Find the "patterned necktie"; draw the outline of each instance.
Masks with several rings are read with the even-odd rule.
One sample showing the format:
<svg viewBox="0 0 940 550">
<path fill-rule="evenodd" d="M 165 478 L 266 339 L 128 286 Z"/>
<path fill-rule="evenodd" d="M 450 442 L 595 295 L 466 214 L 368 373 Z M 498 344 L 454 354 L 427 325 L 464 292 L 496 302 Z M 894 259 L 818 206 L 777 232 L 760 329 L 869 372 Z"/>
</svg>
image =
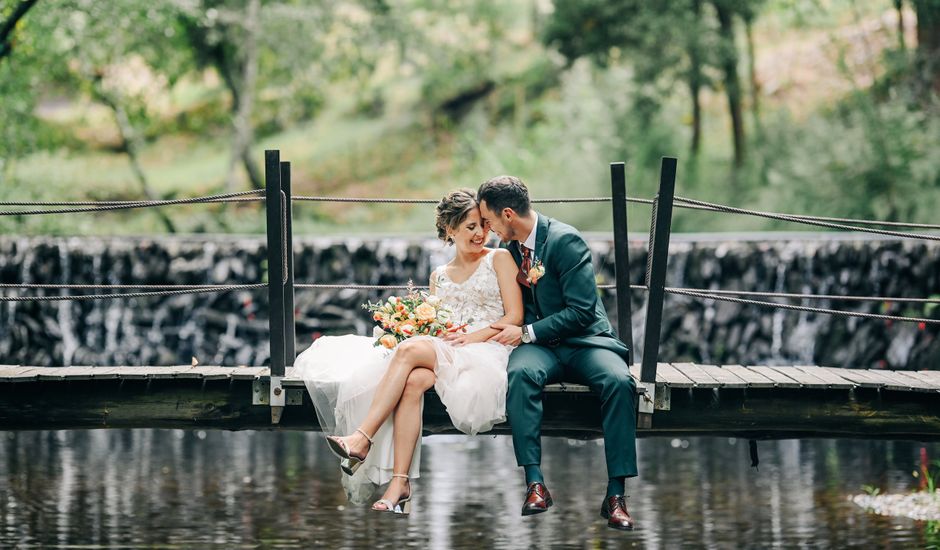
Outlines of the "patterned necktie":
<svg viewBox="0 0 940 550">
<path fill-rule="evenodd" d="M 531 250 L 521 243 L 518 243 L 522 259 L 519 272 L 517 275 L 517 281 L 521 286 L 530 287 L 530 284 L 528 280 L 528 273 L 531 267 Z"/>
</svg>

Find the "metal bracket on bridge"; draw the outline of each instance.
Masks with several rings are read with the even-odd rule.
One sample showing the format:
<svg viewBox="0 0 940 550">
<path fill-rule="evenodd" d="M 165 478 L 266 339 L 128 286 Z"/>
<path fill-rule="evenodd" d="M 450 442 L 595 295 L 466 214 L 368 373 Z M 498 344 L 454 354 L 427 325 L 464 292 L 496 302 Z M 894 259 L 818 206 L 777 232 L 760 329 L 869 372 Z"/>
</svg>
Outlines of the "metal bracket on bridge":
<svg viewBox="0 0 940 550">
<path fill-rule="evenodd" d="M 655 392 L 654 399 L 654 410 L 671 410 L 671 388 L 668 386 L 662 386 Z"/>
<path fill-rule="evenodd" d="M 638 413 L 643 414 L 653 414 L 655 410 L 670 410 L 671 406 L 671 388 L 668 386 L 660 386 L 657 390 L 657 384 L 650 382 L 637 382 L 637 392 L 639 396 L 638 407 Z"/>
<path fill-rule="evenodd" d="M 653 414 L 655 401 L 656 391 L 655 383 L 651 383 L 639 382 L 638 386 L 644 390 L 639 394 L 638 409 L 638 413 L 643 414 Z"/>
<path fill-rule="evenodd" d="M 282 384 L 283 376 L 275 376 L 271 375 L 269 382 L 270 388 L 269 397 L 271 412 L 271 418 L 272 424 L 278 424 L 280 420 L 283 410 L 286 404 L 286 391 Z"/>
<path fill-rule="evenodd" d="M 258 378 L 253 381 L 252 388 L 252 405 L 268 405 L 272 403 L 272 399 L 271 382 L 265 378 Z M 275 406 L 285 406 L 302 405 L 303 401 L 303 394 L 304 390 L 301 388 L 283 388 L 280 384 L 280 377 L 271 377 L 278 379 L 278 384 L 281 388 L 281 392 L 274 402 Z M 277 400 L 281 400 L 281 404 L 277 405 Z"/>
</svg>

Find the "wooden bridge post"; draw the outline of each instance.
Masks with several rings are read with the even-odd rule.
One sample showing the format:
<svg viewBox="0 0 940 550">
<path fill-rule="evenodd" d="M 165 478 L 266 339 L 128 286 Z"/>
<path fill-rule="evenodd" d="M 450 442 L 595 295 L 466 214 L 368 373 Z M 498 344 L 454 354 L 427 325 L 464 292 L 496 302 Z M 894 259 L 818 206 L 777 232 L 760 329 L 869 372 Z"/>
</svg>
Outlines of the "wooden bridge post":
<svg viewBox="0 0 940 550">
<path fill-rule="evenodd" d="M 291 171 L 290 162 L 280 162 L 280 183 L 281 189 L 285 196 L 285 203 L 286 207 L 284 213 L 286 225 L 284 249 L 286 253 L 286 281 L 284 287 L 285 361 L 285 366 L 292 366 L 296 355 L 296 333 L 294 309 L 294 262 L 292 242 L 292 205 L 291 182 Z"/>
<path fill-rule="evenodd" d="M 662 157 L 659 190 L 654 201 L 651 228 L 649 239 L 648 266 L 646 274 L 646 284 L 648 288 L 648 297 L 644 336 L 644 342 L 640 383 L 647 388 L 647 392 L 640 401 L 638 419 L 638 427 L 645 428 L 652 428 L 652 414 L 654 409 L 656 372 L 660 342 L 665 283 L 674 195 L 677 159 L 670 157 Z"/>
<path fill-rule="evenodd" d="M 284 249 L 286 222 L 284 218 L 286 197 L 281 189 L 281 167 L 279 150 L 265 150 L 265 183 L 269 306 L 270 348 L 270 392 L 271 420 L 273 424 L 279 423 L 286 401 L 286 392 L 282 385 L 285 372 L 285 358 L 286 354 L 285 337 L 285 278 L 286 274 Z"/>
<path fill-rule="evenodd" d="M 632 329 L 632 309 L 629 273 L 628 232 L 628 217 L 626 199 L 625 163 L 621 162 L 610 163 L 612 198 L 614 249 L 614 255 L 618 328 L 618 336 L 629 347 L 628 364 L 632 365 L 634 361 L 634 347 Z"/>
</svg>

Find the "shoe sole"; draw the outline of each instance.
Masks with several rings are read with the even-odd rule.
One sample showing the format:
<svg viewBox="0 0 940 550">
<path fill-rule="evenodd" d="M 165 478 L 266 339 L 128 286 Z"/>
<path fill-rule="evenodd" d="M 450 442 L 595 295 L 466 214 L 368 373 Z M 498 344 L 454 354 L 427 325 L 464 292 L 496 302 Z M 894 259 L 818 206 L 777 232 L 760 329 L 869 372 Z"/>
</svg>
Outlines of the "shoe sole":
<svg viewBox="0 0 940 550">
<path fill-rule="evenodd" d="M 328 438 L 326 440 L 331 451 L 334 455 L 341 459 L 348 459 L 351 457 L 346 450 L 339 443 L 332 439 Z"/>
<path fill-rule="evenodd" d="M 542 509 L 522 509 L 522 516 L 528 516 L 535 515 L 546 512 L 553 505 L 553 501 L 549 498 L 546 502 L 546 507 Z"/>
</svg>

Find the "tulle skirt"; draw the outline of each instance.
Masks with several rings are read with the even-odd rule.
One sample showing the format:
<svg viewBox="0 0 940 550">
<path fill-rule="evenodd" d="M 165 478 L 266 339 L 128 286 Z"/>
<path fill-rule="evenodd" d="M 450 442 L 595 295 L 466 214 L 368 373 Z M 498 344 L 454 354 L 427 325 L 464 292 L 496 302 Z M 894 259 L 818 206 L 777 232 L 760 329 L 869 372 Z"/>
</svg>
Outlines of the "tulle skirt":
<svg viewBox="0 0 940 550">
<path fill-rule="evenodd" d="M 296 358 L 294 365 L 296 371 L 303 379 L 313 401 L 323 434 L 347 435 L 353 433 L 365 417 L 394 352 L 373 345 L 374 339 L 365 335 L 322 336 Z M 473 434 L 486 431 L 506 419 L 507 363 L 512 348 L 493 342 L 485 342 L 456 347 L 438 338 L 419 336 L 413 339 L 430 341 L 435 349 L 437 360 L 435 389 L 456 428 L 464 433 Z M 354 476 L 343 476 L 343 485 L 351 502 L 366 503 L 376 487 L 390 481 L 393 471 L 393 419 L 391 415 L 373 437 L 374 443 L 365 461 Z M 409 476 L 416 479 L 419 475 L 420 457 L 420 437 L 417 441 Z"/>
</svg>

